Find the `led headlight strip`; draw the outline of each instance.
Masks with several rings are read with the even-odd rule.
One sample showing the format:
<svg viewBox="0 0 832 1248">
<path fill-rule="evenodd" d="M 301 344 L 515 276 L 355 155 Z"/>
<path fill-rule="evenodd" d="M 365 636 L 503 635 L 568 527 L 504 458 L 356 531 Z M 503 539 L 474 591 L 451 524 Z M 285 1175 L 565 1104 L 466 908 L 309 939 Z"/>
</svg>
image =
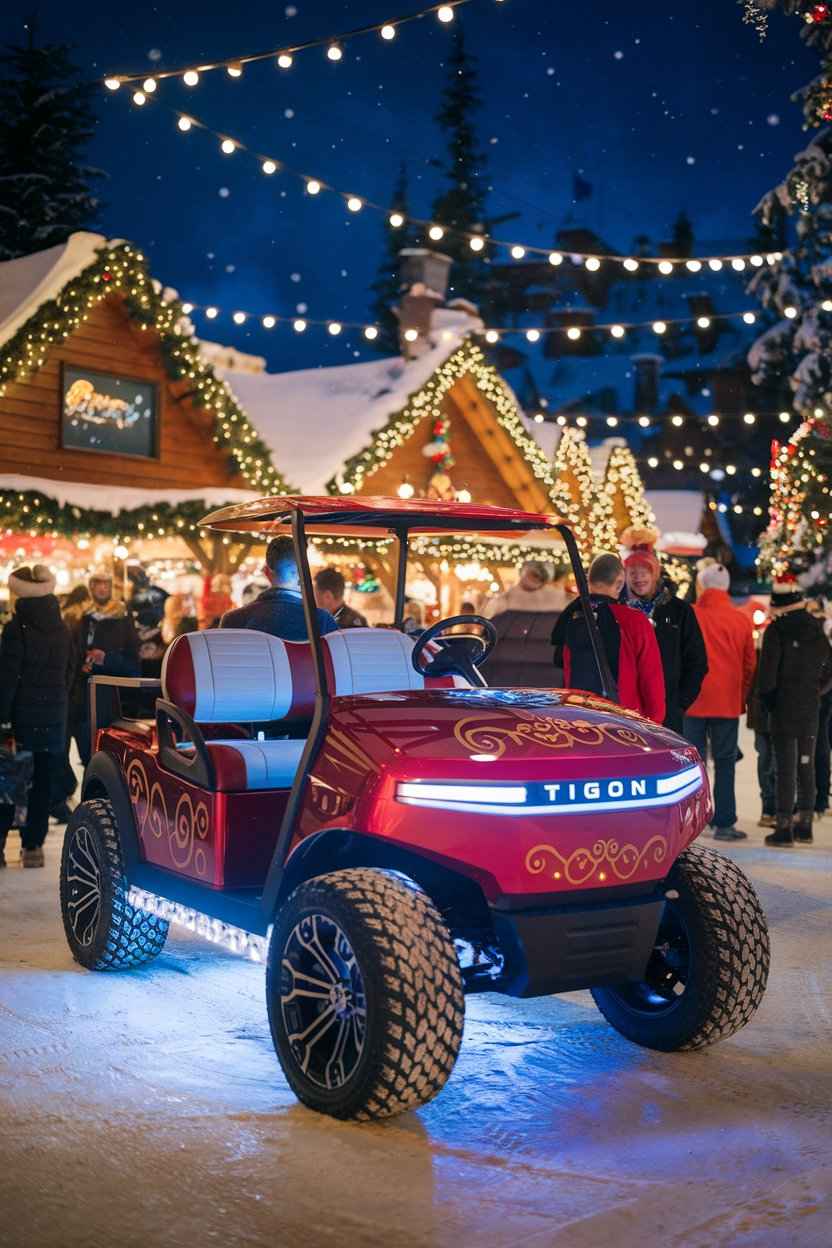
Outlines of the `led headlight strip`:
<svg viewBox="0 0 832 1248">
<path fill-rule="evenodd" d="M 415 781 L 398 783 L 396 793 L 397 800 L 403 804 L 473 813 L 489 813 L 509 815 L 529 815 L 624 811 L 673 805 L 697 792 L 703 784 L 700 766 L 694 765 L 667 776 L 614 778 L 598 780 L 568 780 L 519 786 L 499 785 L 472 785 Z"/>
</svg>

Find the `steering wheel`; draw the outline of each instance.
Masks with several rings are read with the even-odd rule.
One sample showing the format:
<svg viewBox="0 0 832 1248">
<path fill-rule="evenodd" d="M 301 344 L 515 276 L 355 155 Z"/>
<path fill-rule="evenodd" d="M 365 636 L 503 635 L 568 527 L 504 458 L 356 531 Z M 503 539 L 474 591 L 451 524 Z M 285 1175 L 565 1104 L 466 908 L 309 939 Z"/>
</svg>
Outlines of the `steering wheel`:
<svg viewBox="0 0 832 1248">
<path fill-rule="evenodd" d="M 412 652 L 412 664 L 417 673 L 424 677 L 437 677 L 447 675 L 459 675 L 465 678 L 474 686 L 485 687 L 486 683 L 478 669 L 493 651 L 498 638 L 497 632 L 491 621 L 481 616 L 468 614 L 451 617 L 437 622 L 418 637 Z M 474 625 L 485 631 L 485 636 L 473 633 L 442 636 L 446 630 L 457 625 Z M 429 644 L 441 636 L 441 647 L 424 665 L 421 661 Z"/>
</svg>

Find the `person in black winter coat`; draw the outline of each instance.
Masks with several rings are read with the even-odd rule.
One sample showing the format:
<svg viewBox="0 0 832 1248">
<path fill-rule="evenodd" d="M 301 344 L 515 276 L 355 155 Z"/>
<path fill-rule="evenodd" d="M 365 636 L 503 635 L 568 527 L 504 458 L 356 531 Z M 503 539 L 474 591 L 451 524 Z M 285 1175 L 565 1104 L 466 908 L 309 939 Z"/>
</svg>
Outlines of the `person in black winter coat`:
<svg viewBox="0 0 832 1248">
<path fill-rule="evenodd" d="M 683 728 L 684 713 L 696 700 L 708 669 L 706 650 L 701 631 L 692 607 L 677 596 L 676 586 L 663 572 L 653 546 L 657 536 L 654 530 L 629 529 L 622 536 L 622 542 L 630 545 L 630 553 L 625 560 L 626 586 L 622 601 L 647 615 L 653 625 L 662 659 L 666 696 L 665 726 L 680 734 Z"/>
<path fill-rule="evenodd" d="M 135 676 L 140 675 L 139 641 L 135 626 L 123 603 L 112 597 L 112 577 L 104 571 L 97 571 L 90 577 L 89 586 L 92 601 L 91 608 L 83 614 L 74 626 L 72 634 L 73 652 L 73 676 L 70 689 L 69 710 L 69 732 L 75 738 L 82 763 L 86 766 L 90 760 L 92 745 L 90 732 L 89 680 L 92 675 Z"/>
<path fill-rule="evenodd" d="M 832 652 L 820 622 L 807 613 L 805 601 L 796 580 L 784 578 L 774 583 L 771 601 L 772 620 L 764 635 L 759 667 L 759 695 L 764 708 L 769 712 L 776 771 L 776 828 L 766 839 L 767 846 L 780 846 L 811 842 L 815 799 L 815 750 L 821 697 L 832 683 Z M 793 817 L 797 793 L 797 816 Z"/>
<path fill-rule="evenodd" d="M 40 565 L 15 569 L 9 580 L 10 593 L 16 596 L 14 616 L 4 627 L 0 644 L 0 720 L 2 735 L 12 734 L 18 749 L 32 752 L 34 759 L 33 779 L 28 799 L 26 823 L 21 833 L 21 860 L 24 867 L 42 867 L 44 863 L 43 846 L 47 833 L 50 806 L 55 802 L 64 778 L 68 682 L 71 663 L 71 640 L 54 592 L 55 582 L 47 567 Z M 4 843 L 14 817 L 14 807 L 0 805 L 0 865 L 5 865 Z"/>
</svg>

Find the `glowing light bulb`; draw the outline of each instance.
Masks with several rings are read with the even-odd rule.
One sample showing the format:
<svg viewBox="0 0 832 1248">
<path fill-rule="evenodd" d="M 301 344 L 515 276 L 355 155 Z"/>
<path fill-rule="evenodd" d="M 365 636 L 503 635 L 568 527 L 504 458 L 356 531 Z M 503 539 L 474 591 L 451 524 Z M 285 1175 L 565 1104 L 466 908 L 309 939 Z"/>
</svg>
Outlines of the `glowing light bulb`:
<svg viewBox="0 0 832 1248">
<path fill-rule="evenodd" d="M 389 215 L 388 221 L 391 227 L 397 229 L 402 227 L 405 222 L 405 217 L 399 212 L 394 212 Z"/>
<path fill-rule="evenodd" d="M 306 190 L 307 194 L 314 196 L 320 193 L 321 189 L 322 189 L 321 184 L 317 179 L 308 179 L 306 183 Z"/>
<path fill-rule="evenodd" d="M 444 24 L 451 23 L 454 19 L 454 11 L 452 7 L 448 5 L 442 5 L 437 11 L 437 17 L 440 22 Z"/>
<path fill-rule="evenodd" d="M 246 318 L 246 313 L 239 311 L 234 311 L 232 318 L 235 324 L 241 325 L 245 322 Z"/>
<path fill-rule="evenodd" d="M 534 415 L 533 419 L 534 423 L 538 423 L 539 424 L 544 423 L 545 418 L 543 413 L 539 412 Z"/>
<path fill-rule="evenodd" d="M 302 318 L 296 318 L 293 323 L 293 328 L 296 333 L 304 333 L 307 327 L 307 322 Z"/>
<path fill-rule="evenodd" d="M 398 496 L 403 500 L 407 500 L 412 499 L 415 493 L 415 488 L 409 481 L 405 480 L 399 485 L 397 492 Z"/>
<path fill-rule="evenodd" d="M 186 71 L 183 75 L 183 80 L 184 84 L 190 87 L 196 86 L 199 81 L 199 73 L 195 70 L 191 69 Z"/>
<path fill-rule="evenodd" d="M 479 236 L 474 236 L 469 241 L 469 246 L 472 251 L 476 252 L 480 252 L 484 249 L 485 243 L 484 239 Z"/>
<path fill-rule="evenodd" d="M 526 254 L 526 248 L 520 245 L 516 245 L 511 248 L 511 257 L 517 260 L 524 258 Z"/>
<path fill-rule="evenodd" d="M 584 428 L 586 427 L 588 423 L 587 418 L 583 416 L 579 416 L 576 421 L 576 423 L 579 427 Z"/>
<path fill-rule="evenodd" d="M 712 427 L 717 427 L 720 423 L 720 417 L 716 414 L 710 414 L 707 418 L 707 423 Z"/>
<path fill-rule="evenodd" d="M 737 471 L 736 465 L 731 464 L 727 464 L 725 470 L 728 475 L 735 475 Z"/>
<path fill-rule="evenodd" d="M 142 88 L 147 94 L 153 94 L 157 88 L 157 83 L 155 79 L 151 77 L 144 80 Z"/>
<path fill-rule="evenodd" d="M 456 492 L 456 501 L 463 504 L 470 504 L 472 500 L 472 493 L 467 489 L 464 488 Z"/>
<path fill-rule="evenodd" d="M 601 262 L 599 258 L 591 256 L 585 259 L 585 268 L 590 271 L 598 271 L 601 266 Z"/>
<path fill-rule="evenodd" d="M 610 333 L 613 338 L 619 339 L 623 338 L 625 334 L 624 326 L 617 324 L 610 326 Z"/>
<path fill-rule="evenodd" d="M 487 342 L 491 344 L 496 344 L 499 340 L 499 333 L 495 330 L 491 329 L 486 332 L 485 337 Z"/>
<path fill-rule="evenodd" d="M 658 467 L 659 460 L 653 456 L 648 459 L 648 466 L 654 469 Z"/>
<path fill-rule="evenodd" d="M 742 318 L 745 324 L 751 325 L 756 322 L 756 314 L 750 311 L 744 313 Z"/>
<path fill-rule="evenodd" d="M 363 202 L 358 196 L 351 196 L 346 200 L 346 205 L 349 211 L 353 213 L 359 212 L 363 206 Z"/>
<path fill-rule="evenodd" d="M 711 258 L 708 262 L 709 267 L 712 271 L 717 272 L 721 270 L 723 266 L 722 260 L 718 258 Z"/>
<path fill-rule="evenodd" d="M 215 306 L 210 306 L 205 309 L 205 314 L 206 318 L 211 319 L 215 319 L 218 315 L 218 310 Z"/>
<path fill-rule="evenodd" d="M 567 424 L 567 420 L 565 416 L 561 414 L 556 419 L 556 423 L 561 427 L 563 427 Z"/>
<path fill-rule="evenodd" d="M 404 333 L 404 337 L 406 341 L 411 342 L 415 342 L 419 336 L 418 331 L 414 328 L 408 328 Z"/>
<path fill-rule="evenodd" d="M 763 265 L 764 261 L 762 256 L 758 254 L 755 254 L 750 257 L 750 264 L 754 267 L 760 267 Z"/>
<path fill-rule="evenodd" d="M 650 427 L 651 422 L 649 416 L 643 415 L 638 418 L 638 423 L 641 428 L 646 428 Z"/>
<path fill-rule="evenodd" d="M 242 64 L 237 63 L 226 66 L 226 71 L 229 76 L 233 78 L 238 78 L 242 76 L 243 72 Z"/>
<path fill-rule="evenodd" d="M 746 425 L 754 425 L 756 422 L 756 415 L 751 412 L 746 412 L 743 417 L 743 420 Z"/>
<path fill-rule="evenodd" d="M 663 275 L 670 275 L 673 271 L 673 264 L 667 260 L 662 260 L 658 266 L 658 271 Z"/>
<path fill-rule="evenodd" d="M 702 267 L 701 261 L 697 259 L 689 259 L 686 263 L 686 267 L 690 272 L 695 273 L 699 272 Z"/>
<path fill-rule="evenodd" d="M 326 55 L 329 60 L 333 62 L 339 62 L 343 56 L 343 51 L 338 44 L 333 44 L 328 47 Z"/>
<path fill-rule="evenodd" d="M 682 460 L 678 459 L 675 459 L 672 466 L 675 470 L 680 471 L 684 468 L 684 464 Z"/>
<path fill-rule="evenodd" d="M 701 329 L 706 329 L 710 327 L 711 323 L 711 319 L 706 316 L 699 316 L 696 322 L 697 326 Z"/>
<path fill-rule="evenodd" d="M 236 145 L 235 140 L 228 138 L 222 140 L 221 145 L 220 144 L 222 153 L 227 155 L 232 154 L 236 151 Z"/>
<path fill-rule="evenodd" d="M 327 326 L 329 334 L 332 336 L 338 336 L 342 331 L 342 324 L 336 321 L 332 321 Z"/>
<path fill-rule="evenodd" d="M 611 415 L 606 418 L 606 423 L 608 427 L 614 428 L 618 426 L 619 422 L 618 417 Z"/>
<path fill-rule="evenodd" d="M 790 422 L 791 416 L 788 411 L 781 411 L 779 414 L 779 419 L 781 423 L 786 424 Z"/>
<path fill-rule="evenodd" d="M 663 321 L 660 320 L 653 323 L 652 328 L 654 333 L 661 335 L 665 333 L 667 329 L 667 324 Z"/>
<path fill-rule="evenodd" d="M 581 338 L 581 329 L 575 325 L 567 329 L 567 337 L 571 340 L 575 341 Z"/>
<path fill-rule="evenodd" d="M 194 310 L 194 306 L 191 302 L 186 302 L 182 304 L 182 310 L 183 314 L 188 315 Z"/>
<path fill-rule="evenodd" d="M 442 226 L 438 225 L 434 225 L 430 227 L 428 234 L 431 240 L 438 241 L 443 238 L 445 232 Z"/>
<path fill-rule="evenodd" d="M 681 427 L 684 423 L 684 417 L 679 413 L 673 415 L 671 419 L 671 423 L 676 427 Z"/>
<path fill-rule="evenodd" d="M 272 159 L 266 159 L 262 165 L 262 170 L 264 174 L 269 175 L 274 174 L 277 169 L 277 165 Z"/>
<path fill-rule="evenodd" d="M 527 340 L 531 343 L 535 343 L 540 340 L 541 335 L 539 330 L 535 329 L 531 329 L 527 331 L 526 336 Z"/>
<path fill-rule="evenodd" d="M 378 339 L 378 329 L 374 326 L 367 326 L 364 331 L 364 335 L 366 339 L 372 341 Z"/>
<path fill-rule="evenodd" d="M 146 102 L 146 95 L 141 91 L 135 91 L 132 97 L 133 103 L 138 106 L 143 106 Z"/>
<path fill-rule="evenodd" d="M 262 318 L 262 324 L 264 328 L 268 329 L 272 329 L 276 324 L 276 318 L 271 315 L 267 315 Z"/>
<path fill-rule="evenodd" d="M 556 267 L 562 264 L 563 260 L 563 256 L 560 252 L 554 251 L 549 253 L 548 260 L 551 265 Z"/>
<path fill-rule="evenodd" d="M 293 61 L 292 55 L 284 52 L 278 55 L 277 60 L 277 66 L 282 69 L 286 70 L 292 67 Z"/>
<path fill-rule="evenodd" d="M 746 264 L 744 259 L 738 257 L 731 260 L 731 265 L 734 270 L 739 272 L 744 270 L 746 268 Z"/>
<path fill-rule="evenodd" d="M 751 475 L 756 478 L 759 478 L 762 474 L 762 470 L 757 465 L 751 469 Z"/>
<path fill-rule="evenodd" d="M 178 127 L 181 132 L 188 132 L 192 127 L 192 120 L 186 116 L 181 116 L 178 121 Z"/>
<path fill-rule="evenodd" d="M 788 319 L 794 319 L 797 315 L 797 309 L 793 306 L 786 306 L 783 311 L 784 316 Z"/>
<path fill-rule="evenodd" d="M 698 467 L 701 473 L 706 474 L 710 471 L 710 465 L 705 461 L 701 461 Z"/>
<path fill-rule="evenodd" d="M 628 257 L 623 262 L 623 267 L 630 272 L 634 272 L 638 270 L 639 266 L 639 262 L 635 258 Z"/>
<path fill-rule="evenodd" d="M 381 38 L 387 41 L 390 41 L 394 39 L 396 35 L 396 30 L 394 25 L 388 23 L 382 26 L 380 30 Z"/>
<path fill-rule="evenodd" d="M 111 91 L 115 91 L 119 89 L 121 85 L 120 79 L 113 77 L 105 79 L 105 87 Z"/>
</svg>

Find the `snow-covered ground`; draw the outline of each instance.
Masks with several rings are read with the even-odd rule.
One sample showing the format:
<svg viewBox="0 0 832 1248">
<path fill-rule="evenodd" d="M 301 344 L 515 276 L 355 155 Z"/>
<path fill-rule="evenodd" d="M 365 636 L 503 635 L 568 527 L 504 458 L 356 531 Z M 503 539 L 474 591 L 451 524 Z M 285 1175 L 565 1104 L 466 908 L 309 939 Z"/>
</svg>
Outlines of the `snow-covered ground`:
<svg viewBox="0 0 832 1248">
<path fill-rule="evenodd" d="M 73 964 L 63 939 L 56 895 L 60 831 L 49 834 L 46 871 L 19 871 L 16 838 L 9 840 L 10 868 L 0 874 L 0 1245 L 4 1248 L 110 1248 L 366 1245 L 480 1248 L 686 1245 L 691 1248 L 829 1245 L 832 1222 L 832 818 L 819 825 L 814 848 L 766 851 L 756 821 L 750 741 L 745 741 L 741 807 L 751 842 L 731 852 L 751 873 L 769 913 L 774 963 L 767 997 L 755 1020 L 737 1037 L 701 1054 L 661 1055 L 638 1049 L 612 1032 L 584 993 L 524 1002 L 493 996 L 469 997 L 464 1045 L 455 1073 L 437 1102 L 385 1125 L 353 1126 L 318 1117 L 293 1101 L 273 1054 L 265 1015 L 262 969 L 178 932 L 152 967 L 129 974 L 89 974 Z"/>
</svg>

